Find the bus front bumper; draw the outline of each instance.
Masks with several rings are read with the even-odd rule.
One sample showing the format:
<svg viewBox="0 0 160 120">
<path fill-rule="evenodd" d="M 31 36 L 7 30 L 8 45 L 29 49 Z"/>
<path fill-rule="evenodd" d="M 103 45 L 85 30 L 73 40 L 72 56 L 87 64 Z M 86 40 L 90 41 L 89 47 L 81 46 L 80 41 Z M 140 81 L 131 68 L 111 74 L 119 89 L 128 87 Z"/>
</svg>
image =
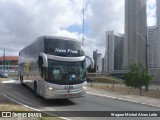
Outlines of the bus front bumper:
<svg viewBox="0 0 160 120">
<path fill-rule="evenodd" d="M 80 88 L 82 89 L 78 89 L 74 90 L 76 89 L 62 90 L 46 90 L 46 92 L 44 98 L 47 99 L 59 99 L 63 98 L 61 99 L 66 98 L 67 99 L 81 97 L 85 97 L 86 93 L 85 88 Z"/>
</svg>

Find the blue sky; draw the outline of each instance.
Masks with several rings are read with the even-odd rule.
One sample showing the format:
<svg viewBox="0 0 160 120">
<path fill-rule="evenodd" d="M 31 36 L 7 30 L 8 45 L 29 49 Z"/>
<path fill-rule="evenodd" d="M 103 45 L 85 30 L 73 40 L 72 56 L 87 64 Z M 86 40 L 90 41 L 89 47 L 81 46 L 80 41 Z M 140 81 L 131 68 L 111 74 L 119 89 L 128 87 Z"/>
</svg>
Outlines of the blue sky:
<svg viewBox="0 0 160 120">
<path fill-rule="evenodd" d="M 68 31 L 73 32 L 78 32 L 76 33 L 81 34 L 83 30 L 83 25 L 74 24 L 65 29 Z M 84 32 L 86 36 L 89 35 L 89 30 L 90 32 L 89 25 L 90 24 L 85 23 L 84 24 Z"/>
</svg>

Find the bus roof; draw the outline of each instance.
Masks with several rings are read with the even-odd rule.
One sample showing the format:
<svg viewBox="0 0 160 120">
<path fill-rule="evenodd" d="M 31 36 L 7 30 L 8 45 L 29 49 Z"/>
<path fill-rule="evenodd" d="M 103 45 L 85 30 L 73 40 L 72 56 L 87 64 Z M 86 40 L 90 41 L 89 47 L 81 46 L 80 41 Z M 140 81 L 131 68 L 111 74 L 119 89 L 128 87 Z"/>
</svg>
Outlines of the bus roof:
<svg viewBox="0 0 160 120">
<path fill-rule="evenodd" d="M 77 39 L 67 37 L 55 36 L 41 36 L 36 39 L 40 39 L 51 38 L 56 39 L 67 40 L 72 41 L 76 41 L 80 43 Z"/>
<path fill-rule="evenodd" d="M 36 37 L 38 38 L 26 46 L 22 49 L 20 51 L 24 50 L 25 49 L 31 45 L 35 42 L 36 42 L 43 39 L 48 38 L 57 39 L 62 40 L 75 41 L 79 43 L 80 45 L 81 43 L 76 39 L 67 37 L 55 36 L 38 36 L 40 37 Z"/>
</svg>

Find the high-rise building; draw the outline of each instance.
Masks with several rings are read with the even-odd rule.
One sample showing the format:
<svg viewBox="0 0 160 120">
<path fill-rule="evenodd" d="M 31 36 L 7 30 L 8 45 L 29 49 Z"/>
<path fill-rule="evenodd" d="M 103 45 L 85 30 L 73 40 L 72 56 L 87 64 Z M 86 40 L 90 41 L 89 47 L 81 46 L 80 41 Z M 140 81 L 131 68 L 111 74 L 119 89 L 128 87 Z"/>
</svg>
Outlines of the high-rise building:
<svg viewBox="0 0 160 120">
<path fill-rule="evenodd" d="M 160 27 L 160 0 L 157 0 L 156 3 L 156 9 L 157 11 L 156 10 L 157 16 L 157 26 Z M 160 29 L 158 29 L 158 32 L 160 33 Z M 159 41 L 160 39 L 160 34 L 157 34 L 159 35 Z"/>
<path fill-rule="evenodd" d="M 149 44 L 148 51 L 148 67 L 149 69 L 154 68 L 160 67 L 159 60 L 158 55 L 159 57 L 160 51 L 157 50 L 159 49 L 158 46 L 159 48 L 158 41 L 159 43 L 158 38 L 158 33 L 156 28 L 158 27 L 156 26 L 151 26 L 149 27 L 148 28 L 148 33 L 147 31 L 148 35 L 148 38 L 147 36 L 148 40 L 148 46 Z"/>
<path fill-rule="evenodd" d="M 98 53 L 97 50 L 95 51 L 93 51 L 93 57 L 94 63 L 94 67 L 96 70 L 96 72 L 102 72 L 102 57 L 101 53 Z"/>
<path fill-rule="evenodd" d="M 153 76 L 154 82 L 159 82 L 160 78 L 160 68 L 159 55 L 160 53 L 159 48 L 160 46 L 158 38 L 158 27 L 156 26 L 152 26 L 148 27 L 148 38 L 147 36 L 148 42 L 148 47 L 149 45 L 148 50 L 148 71 L 151 76 Z"/>
<path fill-rule="evenodd" d="M 104 68 L 106 72 L 109 71 L 118 70 L 122 70 L 123 59 L 123 55 L 124 35 L 119 33 L 115 33 L 114 31 L 107 31 L 106 34 L 106 46 L 105 59 L 105 63 L 104 61 L 105 66 Z"/>
<path fill-rule="evenodd" d="M 97 56 L 97 67 L 96 72 L 102 72 L 102 54 L 98 53 Z"/>
<path fill-rule="evenodd" d="M 93 58 L 95 66 L 97 65 L 97 50 L 95 51 L 93 51 Z"/>
<path fill-rule="evenodd" d="M 160 0 L 156 0 L 156 6 L 157 22 L 156 20 L 157 24 L 156 26 L 149 27 L 148 30 L 148 37 L 149 53 L 149 66 L 148 64 L 149 68 L 149 74 L 152 75 L 155 83 L 160 84 L 160 13 L 159 15 L 160 11 Z"/>
<path fill-rule="evenodd" d="M 147 24 L 146 7 L 146 0 L 125 0 L 125 33 L 124 48 L 124 52 L 123 67 L 124 69 L 128 69 L 130 64 L 137 63 L 141 63 L 144 67 L 148 66 L 146 64 L 146 49 L 147 41 L 146 43 L 147 37 Z"/>
<path fill-rule="evenodd" d="M 102 58 L 102 72 L 104 72 L 105 62 L 104 60 L 106 59 Z"/>
<path fill-rule="evenodd" d="M 158 36 L 158 42 L 157 40 L 158 47 L 158 51 L 157 49 L 158 53 L 158 65 L 160 68 L 160 0 L 157 0 L 156 3 L 157 10 L 156 8 L 157 12 L 156 10 L 157 16 L 157 27 L 158 29 L 157 28 Z"/>
</svg>

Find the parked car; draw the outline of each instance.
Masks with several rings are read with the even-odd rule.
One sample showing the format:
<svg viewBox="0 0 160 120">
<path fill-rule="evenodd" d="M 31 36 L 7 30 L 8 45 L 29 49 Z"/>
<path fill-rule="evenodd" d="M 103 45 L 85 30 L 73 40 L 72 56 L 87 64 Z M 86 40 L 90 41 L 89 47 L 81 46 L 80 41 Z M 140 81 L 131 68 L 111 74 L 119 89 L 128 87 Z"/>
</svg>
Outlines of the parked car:
<svg viewBox="0 0 160 120">
<path fill-rule="evenodd" d="M 6 73 L 0 73 L 0 78 L 7 78 L 8 76 L 8 74 Z"/>
</svg>

